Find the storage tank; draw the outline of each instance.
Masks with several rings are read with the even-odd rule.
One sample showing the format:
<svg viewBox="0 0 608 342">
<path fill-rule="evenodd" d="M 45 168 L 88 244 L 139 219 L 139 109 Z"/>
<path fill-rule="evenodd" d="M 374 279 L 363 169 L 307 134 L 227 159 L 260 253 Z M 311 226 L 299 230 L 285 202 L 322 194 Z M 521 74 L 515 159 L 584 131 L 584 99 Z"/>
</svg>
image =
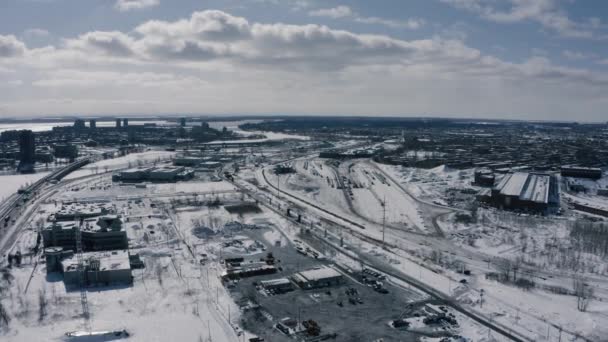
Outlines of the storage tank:
<svg viewBox="0 0 608 342">
<path fill-rule="evenodd" d="M 47 273 L 57 272 L 61 272 L 61 262 L 63 254 L 63 247 L 49 247 L 44 250 L 46 262 Z"/>
</svg>

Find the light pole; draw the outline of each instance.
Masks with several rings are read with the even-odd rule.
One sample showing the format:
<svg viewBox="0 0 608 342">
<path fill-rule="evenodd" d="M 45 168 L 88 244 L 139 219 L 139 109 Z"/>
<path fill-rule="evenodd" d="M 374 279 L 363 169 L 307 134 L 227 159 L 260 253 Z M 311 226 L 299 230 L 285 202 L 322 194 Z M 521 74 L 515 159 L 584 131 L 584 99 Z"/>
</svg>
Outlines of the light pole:
<svg viewBox="0 0 608 342">
<path fill-rule="evenodd" d="M 384 194 L 384 199 L 382 203 L 383 211 L 382 231 L 382 242 L 383 248 L 387 248 L 385 246 L 385 235 L 386 217 L 386 197 Z"/>
</svg>

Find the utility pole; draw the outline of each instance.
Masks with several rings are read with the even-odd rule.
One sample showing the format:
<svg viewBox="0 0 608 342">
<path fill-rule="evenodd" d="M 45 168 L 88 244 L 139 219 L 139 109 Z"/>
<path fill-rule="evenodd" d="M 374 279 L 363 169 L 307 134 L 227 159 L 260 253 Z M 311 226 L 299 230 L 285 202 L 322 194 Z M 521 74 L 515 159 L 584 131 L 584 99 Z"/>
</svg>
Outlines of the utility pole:
<svg viewBox="0 0 608 342">
<path fill-rule="evenodd" d="M 384 195 L 384 199 L 382 204 L 383 210 L 383 214 L 382 233 L 382 244 L 385 249 L 385 235 L 386 217 L 386 195 Z"/>
<path fill-rule="evenodd" d="M 280 199 L 280 174 L 277 173 L 277 198 Z"/>
</svg>

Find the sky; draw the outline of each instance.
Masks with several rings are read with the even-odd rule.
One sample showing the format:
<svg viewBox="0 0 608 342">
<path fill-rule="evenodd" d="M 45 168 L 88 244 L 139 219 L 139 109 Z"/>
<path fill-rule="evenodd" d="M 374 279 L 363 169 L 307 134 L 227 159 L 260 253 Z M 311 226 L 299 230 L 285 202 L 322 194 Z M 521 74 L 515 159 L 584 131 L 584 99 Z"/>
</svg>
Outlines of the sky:
<svg viewBox="0 0 608 342">
<path fill-rule="evenodd" d="M 190 0 L 0 0 L 0 118 L 45 117 L 63 115 L 250 114 L 406 116 L 583 121 L 608 121 L 608 0 Z"/>
</svg>

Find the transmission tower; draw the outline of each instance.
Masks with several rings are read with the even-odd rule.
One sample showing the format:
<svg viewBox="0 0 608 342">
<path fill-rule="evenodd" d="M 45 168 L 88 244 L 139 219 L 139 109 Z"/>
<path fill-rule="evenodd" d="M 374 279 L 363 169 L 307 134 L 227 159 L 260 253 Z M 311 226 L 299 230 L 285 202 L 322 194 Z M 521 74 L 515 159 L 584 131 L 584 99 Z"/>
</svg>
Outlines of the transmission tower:
<svg viewBox="0 0 608 342">
<path fill-rule="evenodd" d="M 82 245 L 82 238 L 81 231 L 84 220 L 80 217 L 79 223 L 75 231 L 76 253 L 77 255 L 78 269 L 80 273 L 80 293 L 81 303 L 84 321 L 84 327 L 87 332 L 91 332 L 90 320 L 90 316 L 88 302 L 86 286 L 86 269 L 84 263 L 84 259 Z"/>
</svg>

